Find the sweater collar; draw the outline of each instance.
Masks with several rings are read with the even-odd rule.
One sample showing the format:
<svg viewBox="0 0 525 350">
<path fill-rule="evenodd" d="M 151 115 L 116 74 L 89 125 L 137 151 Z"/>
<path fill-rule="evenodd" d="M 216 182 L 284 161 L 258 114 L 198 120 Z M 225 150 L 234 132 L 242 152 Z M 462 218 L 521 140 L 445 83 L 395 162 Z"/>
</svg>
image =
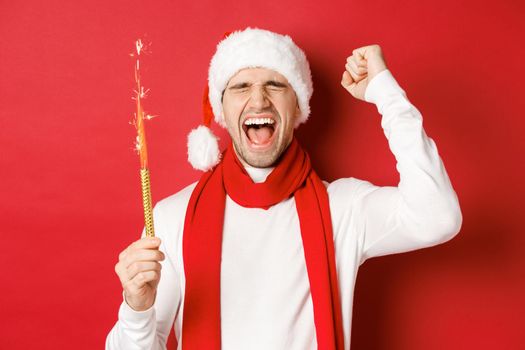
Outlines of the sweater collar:
<svg viewBox="0 0 525 350">
<path fill-rule="evenodd" d="M 245 169 L 248 174 L 254 183 L 262 183 L 266 181 L 266 179 L 273 170 L 275 167 L 260 168 L 254 167 L 248 165 L 243 167 L 245 168 Z"/>
</svg>

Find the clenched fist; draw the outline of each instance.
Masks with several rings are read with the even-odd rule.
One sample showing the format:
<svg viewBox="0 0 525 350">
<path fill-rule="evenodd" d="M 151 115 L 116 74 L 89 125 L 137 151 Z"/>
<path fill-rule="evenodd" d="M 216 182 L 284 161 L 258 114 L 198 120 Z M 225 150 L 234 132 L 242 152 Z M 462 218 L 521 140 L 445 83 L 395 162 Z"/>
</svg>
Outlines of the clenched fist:
<svg viewBox="0 0 525 350">
<path fill-rule="evenodd" d="M 387 68 L 381 49 L 379 45 L 369 45 L 353 50 L 352 55 L 347 58 L 345 69 L 342 78 L 341 84 L 350 94 L 356 98 L 364 101 L 364 95 L 369 82 L 379 73 Z"/>
<path fill-rule="evenodd" d="M 152 306 L 155 300 L 157 287 L 160 279 L 161 265 L 159 262 L 165 259 L 165 255 L 158 248 L 161 242 L 160 238 L 156 237 L 151 238 L 144 237 L 131 244 L 119 254 L 119 261 L 115 266 L 115 270 L 121 282 L 124 292 L 125 299 L 128 305 L 133 309 L 137 311 L 142 311 L 146 310 Z"/>
</svg>

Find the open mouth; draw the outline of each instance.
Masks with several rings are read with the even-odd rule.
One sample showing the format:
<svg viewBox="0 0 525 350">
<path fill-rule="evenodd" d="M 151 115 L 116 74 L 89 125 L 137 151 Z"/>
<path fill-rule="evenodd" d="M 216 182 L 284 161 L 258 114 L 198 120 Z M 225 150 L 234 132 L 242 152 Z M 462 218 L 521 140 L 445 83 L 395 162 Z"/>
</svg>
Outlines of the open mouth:
<svg viewBox="0 0 525 350">
<path fill-rule="evenodd" d="M 244 122 L 242 127 L 248 139 L 252 146 L 256 148 L 261 147 L 267 146 L 272 142 L 274 138 L 274 134 L 276 126 L 276 122 L 273 118 L 267 117 L 260 118 L 256 117 L 248 117 Z"/>
</svg>

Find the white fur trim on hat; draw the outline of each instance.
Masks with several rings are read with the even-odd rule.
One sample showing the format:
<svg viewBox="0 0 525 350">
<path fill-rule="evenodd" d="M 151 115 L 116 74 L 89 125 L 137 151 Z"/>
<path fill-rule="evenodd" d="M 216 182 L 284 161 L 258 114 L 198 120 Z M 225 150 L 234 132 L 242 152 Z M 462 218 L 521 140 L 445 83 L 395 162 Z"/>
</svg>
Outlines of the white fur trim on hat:
<svg viewBox="0 0 525 350">
<path fill-rule="evenodd" d="M 201 125 L 190 132 L 188 136 L 188 160 L 196 170 L 207 171 L 211 169 L 219 163 L 221 155 L 218 144 L 218 139 L 209 128 L 203 125 Z"/>
<path fill-rule="evenodd" d="M 222 94 L 229 80 L 241 69 L 251 67 L 261 67 L 274 70 L 286 77 L 296 94 L 301 113 L 296 123 L 295 128 L 307 120 L 310 114 L 309 101 L 313 92 L 313 86 L 309 64 L 304 53 L 292 40 L 288 35 L 282 35 L 266 30 L 248 27 L 244 31 L 234 31 L 217 45 L 217 50 L 210 63 L 208 79 L 209 89 L 209 99 L 216 122 L 222 126 L 226 127 L 222 113 Z"/>
</svg>

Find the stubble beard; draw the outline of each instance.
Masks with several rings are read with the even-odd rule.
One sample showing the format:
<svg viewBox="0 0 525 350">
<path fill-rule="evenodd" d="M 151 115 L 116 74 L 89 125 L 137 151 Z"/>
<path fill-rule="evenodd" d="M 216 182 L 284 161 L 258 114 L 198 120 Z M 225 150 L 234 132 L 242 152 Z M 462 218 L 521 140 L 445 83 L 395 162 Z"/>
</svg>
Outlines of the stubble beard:
<svg viewBox="0 0 525 350">
<path fill-rule="evenodd" d="M 278 160 L 284 149 L 283 145 L 281 140 L 276 140 L 275 146 L 267 152 L 254 154 L 245 150 L 245 148 L 238 144 L 238 141 L 234 140 L 233 144 L 237 155 L 241 161 L 253 167 L 259 168 L 263 168 L 270 167 Z"/>
</svg>

